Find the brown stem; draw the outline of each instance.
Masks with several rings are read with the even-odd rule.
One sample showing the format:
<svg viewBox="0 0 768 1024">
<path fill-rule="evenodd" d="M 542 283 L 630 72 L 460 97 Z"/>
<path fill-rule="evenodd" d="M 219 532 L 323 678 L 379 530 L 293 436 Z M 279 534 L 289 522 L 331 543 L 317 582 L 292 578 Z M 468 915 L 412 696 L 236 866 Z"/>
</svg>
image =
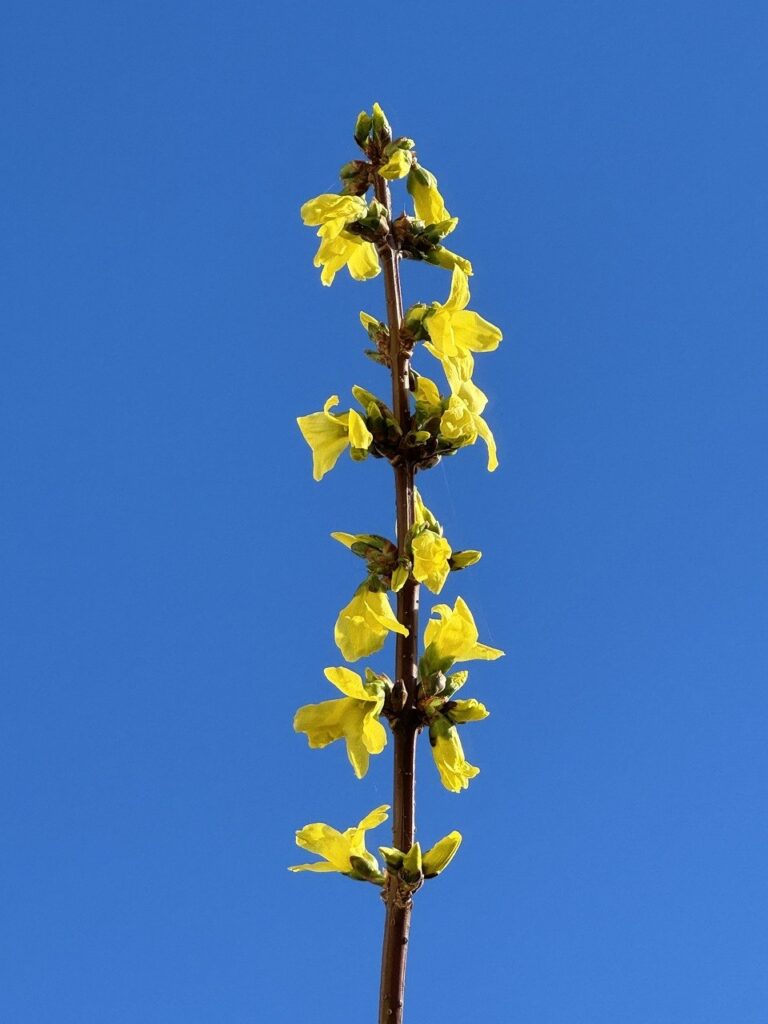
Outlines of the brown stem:
<svg viewBox="0 0 768 1024">
<path fill-rule="evenodd" d="M 403 709 L 392 721 L 394 740 L 393 822 L 393 847 L 408 852 L 414 840 L 415 788 L 415 751 L 418 728 L 415 714 L 418 652 L 418 584 L 410 577 L 397 596 L 397 618 L 410 631 L 407 637 L 397 635 L 396 650 L 395 682 L 405 697 Z M 380 987 L 379 1024 L 402 1024 L 407 952 L 411 919 L 412 895 L 399 893 L 397 877 L 389 874 L 383 893 L 386 909 Z M 390 342 L 393 412 L 404 434 L 410 429 L 411 414 L 409 403 L 409 358 L 402 350 L 400 334 L 403 310 L 397 251 L 389 238 L 380 248 L 383 271 Z M 406 535 L 414 520 L 414 466 L 404 458 L 394 464 L 398 553 L 405 556 Z M 387 181 L 376 174 L 375 181 L 376 199 L 385 206 L 391 221 L 391 201 Z"/>
</svg>

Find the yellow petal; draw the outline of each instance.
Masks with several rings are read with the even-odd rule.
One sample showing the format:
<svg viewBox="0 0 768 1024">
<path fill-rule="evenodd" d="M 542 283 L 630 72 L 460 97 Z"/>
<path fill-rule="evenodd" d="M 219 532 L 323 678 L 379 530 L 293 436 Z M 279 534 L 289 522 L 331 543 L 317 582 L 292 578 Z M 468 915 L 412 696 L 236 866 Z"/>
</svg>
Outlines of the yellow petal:
<svg viewBox="0 0 768 1024">
<path fill-rule="evenodd" d="M 294 872 L 308 871 L 322 873 L 337 872 L 341 870 L 333 864 L 326 861 L 317 862 L 292 866 L 288 868 L 289 871 Z"/>
<path fill-rule="evenodd" d="M 400 634 L 404 636 L 408 636 L 409 630 L 398 621 L 392 610 L 387 597 L 385 593 L 375 593 L 369 592 L 366 604 L 370 617 L 376 620 L 382 626 L 386 629 Z"/>
<path fill-rule="evenodd" d="M 467 310 L 461 307 L 454 314 L 452 318 L 452 325 L 457 346 L 461 349 L 483 352 L 493 351 L 497 349 L 502 338 L 502 333 L 499 328 L 489 322 L 475 312 Z"/>
<path fill-rule="evenodd" d="M 347 708 L 347 702 L 343 699 L 336 699 L 314 704 L 309 704 L 298 709 L 294 718 L 294 730 L 307 735 L 310 748 L 321 749 L 344 736 L 343 722 Z"/>
<path fill-rule="evenodd" d="M 356 541 L 356 535 L 342 532 L 332 532 L 330 536 L 348 548 L 351 548 Z"/>
<path fill-rule="evenodd" d="M 414 538 L 411 545 L 414 560 L 413 565 L 413 574 L 415 579 L 423 583 L 434 593 L 439 594 L 450 572 L 449 559 L 452 553 L 451 547 L 445 538 L 430 530 L 425 530 Z"/>
<path fill-rule="evenodd" d="M 301 848 L 322 856 L 340 871 L 344 872 L 350 870 L 349 859 L 349 853 L 350 843 L 349 838 L 331 827 L 323 823 L 313 823 L 296 832 L 296 844 Z"/>
<path fill-rule="evenodd" d="M 498 467 L 497 449 L 494 437 L 486 421 L 479 416 L 475 416 L 475 424 L 478 435 L 483 439 L 487 446 L 488 450 L 488 459 L 487 468 L 489 472 L 495 471 Z"/>
<path fill-rule="evenodd" d="M 452 275 L 451 286 L 449 296 L 443 308 L 452 312 L 464 310 L 468 304 L 470 297 L 468 278 L 459 266 L 455 266 L 452 271 Z"/>
<path fill-rule="evenodd" d="M 364 701 L 375 701 L 376 697 L 371 697 L 364 688 L 361 676 L 357 673 L 344 667 L 329 667 L 324 669 L 324 674 L 329 681 L 348 697 Z"/>
<path fill-rule="evenodd" d="M 409 172 L 412 164 L 412 157 L 410 152 L 406 150 L 396 149 L 391 155 L 385 164 L 379 169 L 378 173 L 383 177 L 390 180 L 394 180 L 402 178 Z"/>
<path fill-rule="evenodd" d="M 390 807 L 389 805 L 380 805 L 363 818 L 359 823 L 357 829 L 364 831 L 371 830 L 386 821 Z"/>
<path fill-rule="evenodd" d="M 324 411 L 297 418 L 297 422 L 304 438 L 312 450 L 313 456 L 313 476 L 317 482 L 333 467 L 348 443 L 348 432 L 345 420 L 330 413 L 330 409 L 339 403 L 338 396 L 331 396 L 325 404 Z"/>
<path fill-rule="evenodd" d="M 330 220 L 340 218 L 347 222 L 357 219 L 365 215 L 367 208 L 365 200 L 361 197 L 332 194 L 322 194 L 307 201 L 301 208 L 301 216 L 304 223 L 309 226 L 323 225 Z"/>
<path fill-rule="evenodd" d="M 356 243 L 352 249 L 348 251 L 347 262 L 350 275 L 356 280 L 368 280 L 380 274 L 380 266 L 377 252 L 374 244 L 364 240 L 356 239 Z"/>
<path fill-rule="evenodd" d="M 349 440 L 352 447 L 359 449 L 368 449 L 373 441 L 373 436 L 367 428 L 363 419 L 355 410 L 350 410 L 348 422 Z"/>
</svg>

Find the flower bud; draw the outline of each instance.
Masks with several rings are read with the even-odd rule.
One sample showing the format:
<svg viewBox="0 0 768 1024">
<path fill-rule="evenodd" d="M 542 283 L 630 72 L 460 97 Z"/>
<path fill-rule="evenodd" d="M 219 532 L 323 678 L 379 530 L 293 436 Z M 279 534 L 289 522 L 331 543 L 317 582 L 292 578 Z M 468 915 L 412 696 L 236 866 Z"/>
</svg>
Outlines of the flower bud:
<svg viewBox="0 0 768 1024">
<path fill-rule="evenodd" d="M 482 553 L 476 550 L 468 549 L 454 552 L 449 560 L 451 570 L 458 571 L 475 564 L 481 559 Z"/>
<path fill-rule="evenodd" d="M 396 848 L 381 846 L 379 850 L 386 863 L 388 868 L 398 871 L 402 865 L 405 854 Z"/>
<path fill-rule="evenodd" d="M 360 880 L 370 881 L 376 884 L 383 884 L 384 877 L 380 870 L 378 863 L 372 855 L 366 851 L 363 855 L 354 855 L 350 856 L 350 864 L 353 870 L 350 874 L 350 877 Z"/>
<path fill-rule="evenodd" d="M 369 136 L 373 123 L 371 116 L 366 111 L 361 111 L 357 119 L 354 131 L 354 137 L 359 146 L 363 147 Z"/>
<path fill-rule="evenodd" d="M 378 103 L 373 103 L 372 124 L 374 135 L 379 142 L 386 143 L 390 142 L 392 137 L 391 127 L 381 107 Z"/>
<path fill-rule="evenodd" d="M 435 877 L 445 869 L 453 858 L 462 841 L 462 835 L 457 831 L 453 831 L 435 844 L 431 849 L 424 854 L 422 862 L 422 867 L 425 879 Z"/>
<path fill-rule="evenodd" d="M 409 567 L 399 564 L 392 573 L 391 580 L 391 590 L 394 592 L 399 592 L 408 580 L 410 572 Z"/>
<path fill-rule="evenodd" d="M 417 841 L 411 847 L 407 854 L 404 857 L 400 873 L 404 881 L 409 882 L 418 882 L 422 876 L 422 857 L 420 845 Z"/>
</svg>

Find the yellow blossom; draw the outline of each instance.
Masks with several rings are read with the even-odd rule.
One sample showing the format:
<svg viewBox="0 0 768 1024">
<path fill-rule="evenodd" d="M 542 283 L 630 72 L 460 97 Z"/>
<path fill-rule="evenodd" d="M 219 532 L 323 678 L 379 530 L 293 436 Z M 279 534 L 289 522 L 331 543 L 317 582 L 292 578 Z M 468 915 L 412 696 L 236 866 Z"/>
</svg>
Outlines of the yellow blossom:
<svg viewBox="0 0 768 1024">
<path fill-rule="evenodd" d="M 479 768 L 470 764 L 465 758 L 463 748 L 456 728 L 440 716 L 430 726 L 429 734 L 432 753 L 443 786 L 450 791 L 456 793 L 468 788 L 469 781 L 479 775 Z"/>
<path fill-rule="evenodd" d="M 481 389 L 474 384 L 472 377 L 474 366 L 474 359 L 470 351 L 460 355 L 443 357 L 442 363 L 452 394 L 448 407 L 441 420 L 441 433 L 445 438 L 458 440 L 463 434 L 469 438 L 464 443 L 468 445 L 474 444 L 478 436 L 484 440 L 488 449 L 488 471 L 493 472 L 499 466 L 495 439 L 487 423 L 481 415 L 487 404 L 488 398 Z M 428 342 L 426 346 L 436 355 L 434 348 Z"/>
<path fill-rule="evenodd" d="M 452 550 L 447 540 L 430 529 L 426 529 L 414 538 L 411 545 L 413 556 L 413 575 L 416 580 L 423 583 L 435 594 L 440 593 L 450 571 L 449 560 L 452 554 Z"/>
<path fill-rule="evenodd" d="M 334 639 L 345 659 L 350 662 L 354 662 L 381 649 L 389 631 L 394 631 L 404 636 L 408 636 L 408 629 L 399 622 L 393 613 L 385 593 L 371 591 L 364 589 L 357 592 L 349 603 L 339 614 L 334 631 Z"/>
<path fill-rule="evenodd" d="M 440 422 L 440 435 L 447 440 L 463 445 L 471 445 L 475 443 L 478 435 L 476 424 L 471 411 L 462 398 L 457 395 L 452 395 L 445 410 L 442 414 Z"/>
<path fill-rule="evenodd" d="M 357 879 L 370 881 L 380 884 L 384 879 L 378 861 L 365 848 L 365 832 L 378 826 L 387 819 L 388 805 L 382 805 L 371 812 L 355 826 L 342 833 L 324 823 L 309 824 L 296 832 L 296 845 L 303 849 L 321 856 L 325 860 L 289 867 L 290 871 L 337 872 Z"/>
<path fill-rule="evenodd" d="M 318 235 L 322 241 L 314 259 L 314 266 L 322 267 L 321 282 L 328 286 L 332 283 L 337 272 L 346 265 L 351 276 L 357 280 L 366 280 L 376 276 L 381 271 L 375 244 L 345 230 L 348 225 L 364 217 L 367 212 L 367 205 L 363 197 L 332 194 L 322 194 L 306 202 L 300 210 L 304 224 L 311 226 L 319 226 Z"/>
<path fill-rule="evenodd" d="M 408 173 L 407 188 L 413 199 L 416 217 L 428 224 L 437 224 L 451 219 L 450 215 L 445 206 L 443 198 L 438 189 L 435 176 L 423 167 L 413 166 Z"/>
<path fill-rule="evenodd" d="M 333 395 L 326 402 L 322 412 L 315 413 L 297 418 L 297 422 L 302 433 L 313 453 L 313 476 L 317 482 L 333 467 L 341 454 L 349 444 L 354 449 L 367 450 L 372 442 L 373 438 L 361 416 L 354 410 L 341 414 L 334 414 L 329 411 L 339 403 L 339 396 Z"/>
<path fill-rule="evenodd" d="M 431 307 L 433 311 L 424 318 L 424 325 L 430 336 L 431 344 L 428 349 L 441 360 L 450 357 L 464 356 L 471 351 L 485 352 L 496 350 L 502 338 L 501 331 L 476 313 L 466 309 L 470 298 L 467 274 L 459 267 L 454 265 L 449 297 L 444 304 L 434 303 Z"/>
<path fill-rule="evenodd" d="M 425 648 L 434 645 L 434 653 L 438 659 L 450 659 L 454 661 L 481 660 L 494 660 L 502 656 L 504 652 L 478 642 L 478 631 L 471 613 L 463 598 L 457 597 L 453 610 L 446 604 L 436 605 L 431 611 L 439 617 L 430 619 L 426 626 L 424 637 Z"/>
<path fill-rule="evenodd" d="M 472 381 L 462 383 L 449 400 L 447 409 L 442 415 L 440 423 L 440 433 L 445 439 L 458 442 L 462 445 L 473 445 L 480 436 L 488 447 L 487 467 L 489 472 L 495 471 L 499 466 L 495 439 L 487 423 L 481 415 L 487 403 L 487 397 Z"/>
<path fill-rule="evenodd" d="M 356 776 L 361 779 L 367 772 L 369 765 L 369 755 L 381 753 L 387 742 L 386 732 L 379 719 L 385 699 L 385 686 L 374 681 L 366 685 L 358 674 L 344 667 L 325 668 L 325 677 L 344 694 L 343 698 L 307 705 L 298 710 L 294 719 L 294 730 L 306 734 L 311 748 L 320 749 L 341 738 L 345 738 L 348 757 Z"/>
</svg>

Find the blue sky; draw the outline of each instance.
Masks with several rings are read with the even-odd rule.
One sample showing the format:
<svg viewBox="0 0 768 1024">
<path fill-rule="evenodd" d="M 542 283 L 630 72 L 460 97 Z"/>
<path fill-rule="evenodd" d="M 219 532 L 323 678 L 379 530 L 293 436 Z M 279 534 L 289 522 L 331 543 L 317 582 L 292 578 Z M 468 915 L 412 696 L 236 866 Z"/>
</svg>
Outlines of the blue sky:
<svg viewBox="0 0 768 1024">
<path fill-rule="evenodd" d="M 319 485 L 294 420 L 356 382 L 383 391 L 381 371 L 364 359 L 357 311 L 383 312 L 381 281 L 322 286 L 311 262 L 316 240 L 297 217 L 301 201 L 335 187 L 357 111 L 379 99 L 398 132 L 413 136 L 460 224 L 451 242 L 474 261 L 473 307 L 505 329 L 503 345 L 477 367 L 503 464 L 489 476 L 479 446 L 429 473 L 421 487 L 455 546 L 483 548 L 483 563 L 449 582 L 444 597 L 466 596 L 486 641 L 508 651 L 503 662 L 473 667 L 467 693 L 488 703 L 493 716 L 464 730 L 467 755 L 483 772 L 460 797 L 440 789 L 424 742 L 419 757 L 418 835 L 425 844 L 458 827 L 466 840 L 453 866 L 416 899 L 407 1019 L 499 1024 L 763 1024 L 768 1000 L 766 588 L 766 10 L 760 3 L 394 3 L 372 12 L 338 4 L 11 2 L 0 43 L 3 105 L 2 186 L 2 614 L 0 1018 L 16 1024 L 237 1024 L 261 1020 L 374 1020 L 382 912 L 374 889 L 332 876 L 291 876 L 294 828 L 318 819 L 344 827 L 390 797 L 388 753 L 358 783 L 338 746 L 312 753 L 290 727 L 297 705 L 331 697 L 321 669 L 338 662 L 332 621 L 359 581 L 358 563 L 327 537 L 331 530 L 391 532 L 391 480 L 386 465 L 345 460 Z M 444 300 L 449 276 L 433 268 L 405 265 L 405 302 Z M 390 645 L 372 665 L 389 669 Z"/>
</svg>

